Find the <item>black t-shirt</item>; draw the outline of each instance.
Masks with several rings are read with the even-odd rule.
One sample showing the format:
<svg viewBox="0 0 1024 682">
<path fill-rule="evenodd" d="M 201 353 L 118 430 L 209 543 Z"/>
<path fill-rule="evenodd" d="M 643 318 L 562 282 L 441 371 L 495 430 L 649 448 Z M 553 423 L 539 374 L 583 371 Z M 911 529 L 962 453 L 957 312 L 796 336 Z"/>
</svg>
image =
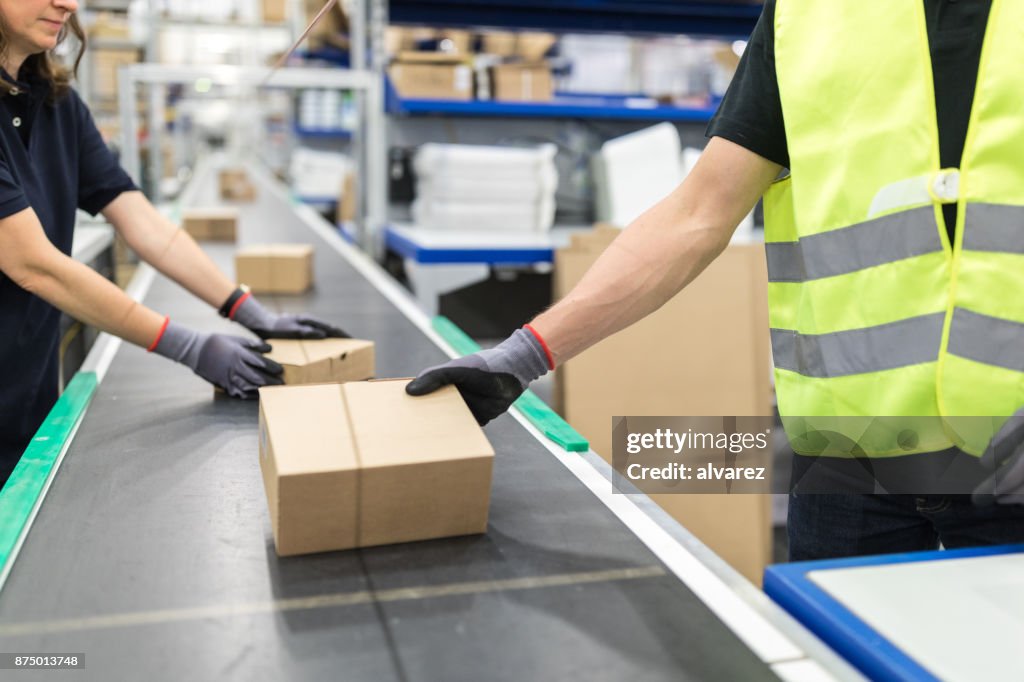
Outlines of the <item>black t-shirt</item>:
<svg viewBox="0 0 1024 682">
<path fill-rule="evenodd" d="M 941 167 L 959 167 L 966 136 L 982 47 L 991 0 L 923 0 L 932 64 Z M 774 16 L 776 0 L 766 0 L 762 14 L 751 36 L 726 95 L 709 125 L 706 135 L 723 137 L 787 168 L 789 158 L 774 57 Z M 955 222 L 956 205 L 944 205 L 947 227 L 952 242 Z"/>
<path fill-rule="evenodd" d="M 28 208 L 33 208 L 48 239 L 62 252 L 70 255 L 77 208 L 96 215 L 121 193 L 136 188 L 104 143 L 85 104 L 73 90 L 54 102 L 49 102 L 49 83 L 29 76 L 15 82 L 0 69 L 0 76 L 16 86 L 17 90 L 0 98 L 0 220 Z M 5 378 L 0 386 L 0 486 L 6 478 L 32 436 L 56 400 L 58 385 L 59 311 L 0 272 L 0 370 Z"/>
</svg>

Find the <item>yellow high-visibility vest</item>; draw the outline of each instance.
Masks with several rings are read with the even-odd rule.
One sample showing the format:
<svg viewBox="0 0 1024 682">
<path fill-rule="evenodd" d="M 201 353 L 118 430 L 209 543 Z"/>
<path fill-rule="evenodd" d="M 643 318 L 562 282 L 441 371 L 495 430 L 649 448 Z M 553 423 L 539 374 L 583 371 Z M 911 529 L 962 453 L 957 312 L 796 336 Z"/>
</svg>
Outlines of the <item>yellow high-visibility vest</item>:
<svg viewBox="0 0 1024 682">
<path fill-rule="evenodd" d="M 1024 2 L 994 0 L 988 20 L 967 137 L 959 168 L 941 168 L 931 65 L 923 3 L 919 0 L 868 2 L 861 0 L 778 0 L 775 16 L 775 61 L 790 158 L 790 176 L 773 184 L 765 197 L 770 316 L 778 405 L 782 417 L 921 417 L 934 419 L 934 428 L 919 429 L 912 437 L 884 428 L 860 440 L 868 455 L 887 456 L 927 452 L 955 446 L 979 455 L 1001 422 L 1024 404 Z M 955 244 L 949 242 L 941 205 L 955 202 L 958 207 Z M 950 428 L 946 417 L 989 416 L 989 427 Z"/>
</svg>

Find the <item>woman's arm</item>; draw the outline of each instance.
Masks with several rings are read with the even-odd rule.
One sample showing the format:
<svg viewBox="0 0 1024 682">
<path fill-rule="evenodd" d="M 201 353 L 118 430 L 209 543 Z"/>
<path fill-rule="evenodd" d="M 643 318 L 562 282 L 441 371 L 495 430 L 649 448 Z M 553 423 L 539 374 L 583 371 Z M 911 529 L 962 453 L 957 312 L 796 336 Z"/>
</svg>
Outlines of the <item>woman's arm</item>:
<svg viewBox="0 0 1024 682">
<path fill-rule="evenodd" d="M 140 191 L 129 191 L 120 195 L 101 211 L 140 257 L 189 291 L 215 308 L 220 308 L 236 289 L 236 284 L 227 278 L 189 235 L 171 222 L 153 206 Z M 300 338 L 321 339 L 327 337 L 348 337 L 346 332 L 321 319 L 307 315 L 275 313 L 265 307 L 251 295 L 245 294 L 230 317 L 262 338 Z"/>
<path fill-rule="evenodd" d="M 164 318 L 126 295 L 123 291 L 91 269 L 64 254 L 53 245 L 46 236 L 34 210 L 28 208 L 0 220 L 0 270 L 18 285 L 86 324 L 116 335 L 144 348 L 149 347 L 157 337 L 164 322 Z"/>
<path fill-rule="evenodd" d="M 270 350 L 269 345 L 238 337 L 198 332 L 176 324 L 127 296 L 123 291 L 91 269 L 62 253 L 47 238 L 34 210 L 28 208 L 0 220 L 0 270 L 19 286 L 80 321 L 187 366 L 200 376 L 237 397 L 254 398 L 260 386 L 279 383 L 282 367 L 259 354 Z"/>
<path fill-rule="evenodd" d="M 146 262 L 199 298 L 215 308 L 219 308 L 235 289 L 235 284 L 227 278 L 191 237 L 158 211 L 140 191 L 130 191 L 121 194 L 103 209 L 102 213 L 121 235 L 132 249 Z"/>
</svg>

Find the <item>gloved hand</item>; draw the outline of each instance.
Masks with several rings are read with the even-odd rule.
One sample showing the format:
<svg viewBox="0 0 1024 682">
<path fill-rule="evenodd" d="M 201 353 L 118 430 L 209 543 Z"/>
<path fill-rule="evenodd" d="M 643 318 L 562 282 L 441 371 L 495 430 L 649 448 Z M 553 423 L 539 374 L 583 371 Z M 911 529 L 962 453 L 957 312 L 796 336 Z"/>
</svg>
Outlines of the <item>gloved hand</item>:
<svg viewBox="0 0 1024 682">
<path fill-rule="evenodd" d="M 981 459 L 981 464 L 994 472 L 974 489 L 972 496 L 973 504 L 980 506 L 989 506 L 993 504 L 1024 504 L 1024 408 L 1021 408 L 1008 419 L 993 438 Z"/>
<path fill-rule="evenodd" d="M 260 386 L 282 384 L 283 368 L 276 362 L 259 354 L 272 350 L 268 344 L 239 337 L 217 334 L 206 334 L 169 322 L 153 351 L 165 357 L 188 366 L 199 376 L 224 390 L 233 397 L 251 399 L 258 397 L 257 390 Z"/>
<path fill-rule="evenodd" d="M 321 339 L 329 337 L 350 338 L 346 332 L 314 317 L 305 315 L 277 314 L 268 310 L 259 303 L 254 296 L 248 295 L 237 308 L 231 319 L 241 324 L 261 338 L 302 339 Z"/>
<path fill-rule="evenodd" d="M 537 336 L 526 328 L 521 328 L 496 347 L 474 353 L 422 371 L 406 388 L 408 395 L 417 396 L 429 394 L 447 385 L 454 385 L 458 390 L 481 426 L 508 410 L 511 405 L 527 388 L 528 384 L 547 372 L 550 366 L 547 352 Z"/>
</svg>

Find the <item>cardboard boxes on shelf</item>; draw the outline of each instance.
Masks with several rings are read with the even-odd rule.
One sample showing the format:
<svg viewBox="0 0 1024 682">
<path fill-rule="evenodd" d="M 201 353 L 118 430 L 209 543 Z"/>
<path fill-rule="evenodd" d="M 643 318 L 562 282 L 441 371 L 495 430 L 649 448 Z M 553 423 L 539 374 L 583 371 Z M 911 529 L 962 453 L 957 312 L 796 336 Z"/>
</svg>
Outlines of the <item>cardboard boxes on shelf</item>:
<svg viewBox="0 0 1024 682">
<path fill-rule="evenodd" d="M 373 378 L 375 371 L 375 347 L 372 341 L 356 339 L 329 338 L 316 340 L 275 339 L 270 341 L 273 350 L 265 355 L 283 366 L 284 370 L 283 378 L 286 385 L 325 383 L 340 383 L 352 381 L 361 381 Z"/>
<path fill-rule="evenodd" d="M 552 99 L 554 89 L 551 71 L 548 65 L 542 62 L 526 63 L 515 63 L 499 64 L 491 67 L 491 87 L 493 99 L 500 101 L 522 101 L 526 102 L 547 101 Z"/>
<path fill-rule="evenodd" d="M 238 215 L 238 210 L 231 208 L 218 208 L 196 208 L 184 210 L 182 214 L 182 228 L 197 241 L 217 241 L 234 242 L 236 238 Z"/>
<path fill-rule="evenodd" d="M 611 417 L 632 415 L 757 416 L 773 415 L 767 312 L 766 270 L 763 244 L 731 244 L 696 280 L 654 314 L 607 339 L 559 367 L 556 372 L 555 405 L 568 422 L 584 435 L 597 453 L 611 462 L 612 448 Z M 770 498 L 766 495 L 707 495 L 663 494 L 650 497 L 749 580 L 759 584 L 764 568 L 771 558 L 771 527 Z M 563 298 L 620 231 L 603 226 L 583 235 L 576 235 L 569 247 L 555 251 L 554 297 Z"/>
<path fill-rule="evenodd" d="M 246 284 L 254 293 L 269 293 L 298 294 L 307 291 L 312 285 L 314 280 L 313 267 L 313 246 L 306 244 L 267 244 L 246 246 L 235 253 L 236 281 Z"/>
<path fill-rule="evenodd" d="M 93 67 L 93 93 L 97 98 L 112 99 L 116 98 L 119 90 L 118 81 L 118 71 L 122 67 L 137 63 L 139 59 L 139 51 L 137 47 L 127 46 L 122 48 L 99 48 L 91 50 L 91 56 Z"/>
<path fill-rule="evenodd" d="M 473 71 L 464 56 L 437 52 L 402 52 L 389 68 L 389 74 L 393 85 L 401 97 L 419 99 L 473 100 Z"/>
<path fill-rule="evenodd" d="M 383 381 L 292 387 L 272 387 L 260 389 L 259 455 L 277 554 L 285 556 L 486 532 L 494 451 L 456 390 L 452 386 L 420 399 L 405 395 L 406 380 Z"/>
</svg>

